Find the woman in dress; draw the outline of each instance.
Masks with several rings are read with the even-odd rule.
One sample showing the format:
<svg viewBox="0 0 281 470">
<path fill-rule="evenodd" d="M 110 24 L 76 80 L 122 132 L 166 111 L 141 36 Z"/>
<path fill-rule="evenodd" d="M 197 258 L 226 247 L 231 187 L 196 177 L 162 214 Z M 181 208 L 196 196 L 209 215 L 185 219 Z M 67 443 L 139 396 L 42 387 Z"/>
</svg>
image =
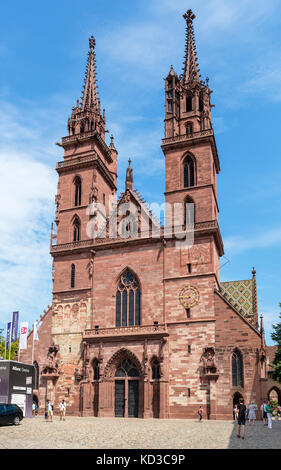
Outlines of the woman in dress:
<svg viewBox="0 0 281 470">
<path fill-rule="evenodd" d="M 255 422 L 256 418 L 256 412 L 257 408 L 253 400 L 249 405 L 249 412 L 248 417 L 249 421 L 249 425 L 252 424 L 252 426 Z"/>
</svg>

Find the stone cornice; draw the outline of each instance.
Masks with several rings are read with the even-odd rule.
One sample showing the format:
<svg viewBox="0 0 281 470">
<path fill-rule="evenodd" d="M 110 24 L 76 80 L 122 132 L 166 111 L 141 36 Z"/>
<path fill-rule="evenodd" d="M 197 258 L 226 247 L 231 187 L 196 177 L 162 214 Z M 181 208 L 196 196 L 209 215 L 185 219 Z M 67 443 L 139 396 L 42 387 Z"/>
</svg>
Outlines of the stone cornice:
<svg viewBox="0 0 281 470">
<path fill-rule="evenodd" d="M 91 130 L 86 132 L 82 134 L 77 134 L 63 137 L 62 140 L 61 144 L 59 144 L 61 147 L 66 148 L 72 145 L 76 145 L 89 140 L 96 138 L 102 149 L 105 153 L 107 159 L 111 164 L 113 160 L 112 158 L 111 151 L 103 140 L 97 132 L 96 130 Z"/>
<path fill-rule="evenodd" d="M 91 290 L 91 287 L 86 287 L 82 288 L 69 288 L 68 290 L 54 291 L 53 289 L 53 295 L 60 294 L 76 292 L 80 292 L 87 291 Z"/>
<path fill-rule="evenodd" d="M 80 168 L 93 167 L 98 166 L 102 174 L 108 182 L 110 187 L 115 190 L 117 189 L 112 177 L 111 173 L 97 153 L 93 150 L 90 155 L 80 156 L 73 158 L 67 158 L 62 161 L 57 163 L 56 170 L 59 174 L 70 171 L 71 172 L 76 168 Z"/>
<path fill-rule="evenodd" d="M 105 339 L 108 341 L 115 341 L 119 339 L 122 340 L 125 338 L 128 340 L 133 340 L 142 337 L 162 337 L 169 336 L 166 325 L 164 324 L 159 324 L 157 325 L 149 325 L 137 326 L 121 327 L 90 329 L 85 330 L 83 335 L 83 339 L 87 341 L 88 340 L 92 342 L 97 341 L 98 343 L 101 339 Z"/>
<path fill-rule="evenodd" d="M 143 244 L 159 242 L 163 239 L 169 241 L 177 240 L 174 235 L 170 236 L 167 228 L 165 233 L 162 227 L 159 236 L 153 237 L 151 236 L 151 232 L 147 232 L 147 236 L 142 237 L 130 238 L 125 239 L 121 237 L 111 238 L 104 238 L 92 240 L 93 239 L 84 240 L 51 246 L 50 252 L 52 255 L 59 254 L 65 254 L 74 250 L 79 251 L 86 251 L 90 248 L 93 248 L 97 250 L 109 249 L 114 246 L 123 246 Z M 200 223 L 195 223 L 194 235 L 196 236 L 202 233 L 209 233 L 214 234 L 220 256 L 224 253 L 222 241 L 217 221 L 213 220 Z M 180 229 L 178 233 L 184 233 L 184 230 Z"/>
<path fill-rule="evenodd" d="M 192 193 L 193 191 L 206 188 L 211 187 L 212 189 L 218 212 L 219 212 L 219 210 L 217 198 L 214 187 L 215 186 L 211 183 L 207 183 L 207 184 L 192 186 L 186 188 L 182 188 L 168 191 L 165 191 L 164 194 L 165 196 L 168 195 L 175 193 L 179 193 L 184 192 L 182 193 L 190 192 Z"/>
<path fill-rule="evenodd" d="M 220 170 L 220 167 L 216 144 L 213 128 L 195 132 L 187 135 L 185 134 L 162 139 L 162 143 L 161 147 L 163 151 L 170 148 L 182 146 L 191 147 L 202 142 L 206 141 L 210 143 L 213 153 L 217 174 Z"/>
<path fill-rule="evenodd" d="M 214 276 L 218 286 L 219 284 L 219 282 L 217 276 L 215 272 L 208 272 L 204 273 L 197 273 L 189 274 L 182 276 L 178 276 L 166 277 L 162 280 L 165 281 L 184 280 L 193 279 L 199 277 L 207 277 Z"/>
</svg>

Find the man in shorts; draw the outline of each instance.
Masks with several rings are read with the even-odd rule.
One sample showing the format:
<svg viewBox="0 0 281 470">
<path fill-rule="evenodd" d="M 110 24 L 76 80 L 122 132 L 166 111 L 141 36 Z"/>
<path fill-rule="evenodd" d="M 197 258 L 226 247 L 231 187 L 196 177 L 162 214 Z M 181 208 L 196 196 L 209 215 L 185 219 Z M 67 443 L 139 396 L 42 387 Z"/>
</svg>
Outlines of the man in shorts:
<svg viewBox="0 0 281 470">
<path fill-rule="evenodd" d="M 246 407 L 244 403 L 244 399 L 242 398 L 239 399 L 238 410 L 238 424 L 237 437 L 240 438 L 240 430 L 242 425 L 242 439 L 246 438 L 245 437 L 245 433 L 246 415 Z"/>
<path fill-rule="evenodd" d="M 48 417 L 48 421 L 51 421 L 52 423 L 53 413 L 53 403 L 49 401 L 51 400 L 47 400 Z"/>
</svg>

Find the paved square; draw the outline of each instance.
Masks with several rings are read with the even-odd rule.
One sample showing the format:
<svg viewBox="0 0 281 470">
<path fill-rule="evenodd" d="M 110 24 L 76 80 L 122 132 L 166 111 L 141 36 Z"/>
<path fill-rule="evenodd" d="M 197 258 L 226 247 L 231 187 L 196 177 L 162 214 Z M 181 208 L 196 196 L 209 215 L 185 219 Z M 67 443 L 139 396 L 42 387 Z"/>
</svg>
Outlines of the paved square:
<svg viewBox="0 0 281 470">
<path fill-rule="evenodd" d="M 281 449 L 281 421 L 274 421 L 272 429 L 268 429 L 259 421 L 253 426 L 246 425 L 246 437 L 244 441 L 236 437 L 237 425 L 230 421 L 204 421 L 200 423 L 195 420 L 169 420 L 122 418 L 67 417 L 66 422 L 60 421 L 58 416 L 53 416 L 53 422 L 46 422 L 42 415 L 29 419 L 24 419 L 19 426 L 0 426 L 0 449 L 120 449 L 124 448 L 141 449 L 220 449 L 235 448 L 256 449 L 260 448 L 269 449 Z"/>
</svg>

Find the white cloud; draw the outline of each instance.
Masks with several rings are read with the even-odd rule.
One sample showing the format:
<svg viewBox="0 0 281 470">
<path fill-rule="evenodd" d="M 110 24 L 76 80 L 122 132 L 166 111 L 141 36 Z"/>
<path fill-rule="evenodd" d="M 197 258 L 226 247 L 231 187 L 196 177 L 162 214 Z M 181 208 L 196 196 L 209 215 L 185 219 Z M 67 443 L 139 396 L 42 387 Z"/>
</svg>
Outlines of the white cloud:
<svg viewBox="0 0 281 470">
<path fill-rule="evenodd" d="M 240 236 L 224 237 L 224 245 L 226 253 L 241 253 L 248 250 L 258 248 L 269 248 L 281 244 L 281 227 L 277 227 L 265 231 L 257 235 L 244 237 Z"/>
<path fill-rule="evenodd" d="M 51 258 L 49 254 L 50 232 L 50 225 L 55 213 L 54 198 L 56 191 L 57 177 L 51 163 L 54 153 L 48 141 L 50 135 L 56 123 L 48 126 L 41 116 L 43 110 L 38 106 L 37 113 L 26 108 L 24 115 L 21 108 L 2 101 L 1 108 L 0 126 L 3 130 L 0 149 L 1 180 L 0 191 L 0 218 L 1 222 L 0 229 L 1 244 L 0 249 L 0 281 L 1 285 L 0 308 L 0 322 L 8 321 L 13 311 L 20 310 L 21 320 L 25 319 L 33 322 L 35 314 L 38 318 L 51 299 Z M 50 130 L 48 138 L 43 135 L 46 129 Z"/>
</svg>

